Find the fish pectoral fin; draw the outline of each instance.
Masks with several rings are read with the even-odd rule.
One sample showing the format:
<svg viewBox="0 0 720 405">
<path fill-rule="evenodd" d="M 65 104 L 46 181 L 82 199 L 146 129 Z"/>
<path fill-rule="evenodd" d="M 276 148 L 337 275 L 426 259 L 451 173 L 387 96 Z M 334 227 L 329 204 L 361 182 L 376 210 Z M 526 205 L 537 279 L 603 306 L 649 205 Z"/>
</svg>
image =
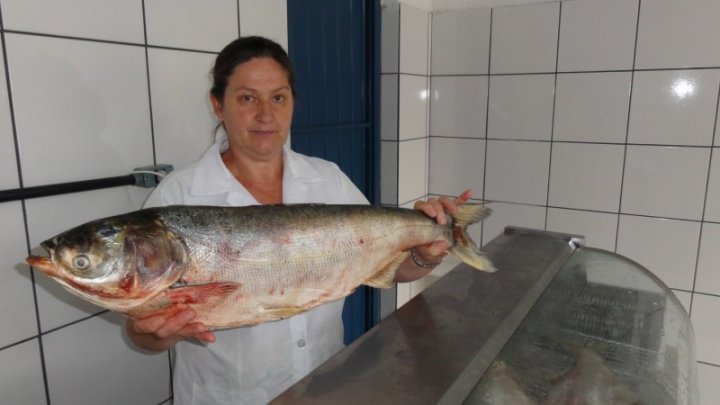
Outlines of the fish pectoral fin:
<svg viewBox="0 0 720 405">
<path fill-rule="evenodd" d="M 157 315 L 163 315 L 166 317 L 170 317 L 188 308 L 198 311 L 208 311 L 216 306 L 238 289 L 241 285 L 237 283 L 212 283 L 208 284 L 196 285 L 173 288 L 168 289 L 157 296 L 147 301 L 142 305 L 127 312 L 129 316 L 137 319 L 141 319 Z"/>
<path fill-rule="evenodd" d="M 381 288 L 392 288 L 395 284 L 395 278 L 396 272 L 401 263 L 406 260 L 410 252 L 402 252 L 392 259 L 388 265 L 372 275 L 372 276 L 363 282 L 362 284 L 372 287 Z"/>
<path fill-rule="evenodd" d="M 183 307 L 187 307 L 199 310 L 212 308 L 232 294 L 242 286 L 237 283 L 225 283 L 213 283 L 173 288 L 168 291 L 168 296 L 170 300 L 171 304 Z"/>
</svg>

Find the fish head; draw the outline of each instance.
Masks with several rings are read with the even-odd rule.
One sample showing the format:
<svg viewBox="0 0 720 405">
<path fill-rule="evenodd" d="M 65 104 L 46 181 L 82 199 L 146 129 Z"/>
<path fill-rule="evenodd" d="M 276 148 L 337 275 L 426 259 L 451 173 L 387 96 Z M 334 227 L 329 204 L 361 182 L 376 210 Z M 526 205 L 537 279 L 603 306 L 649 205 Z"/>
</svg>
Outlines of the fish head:
<svg viewBox="0 0 720 405">
<path fill-rule="evenodd" d="M 91 222 L 69 230 L 41 243 L 42 247 L 49 253 L 49 257 L 31 256 L 25 261 L 33 267 L 45 273 L 73 293 L 91 302 L 109 309 L 124 312 L 137 306 L 154 297 L 179 279 L 187 261 L 186 250 L 183 243 L 159 221 L 146 218 L 138 219 L 130 215 L 114 217 Z"/>
</svg>

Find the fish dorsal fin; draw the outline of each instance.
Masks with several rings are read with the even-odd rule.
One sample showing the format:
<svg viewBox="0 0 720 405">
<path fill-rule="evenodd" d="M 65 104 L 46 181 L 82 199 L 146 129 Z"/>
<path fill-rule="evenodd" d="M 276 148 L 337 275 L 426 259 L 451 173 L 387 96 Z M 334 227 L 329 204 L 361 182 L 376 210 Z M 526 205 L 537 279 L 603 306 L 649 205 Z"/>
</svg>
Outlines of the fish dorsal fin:
<svg viewBox="0 0 720 405">
<path fill-rule="evenodd" d="M 362 283 L 363 284 L 371 287 L 382 288 L 391 288 L 395 285 L 395 281 L 394 281 L 397 269 L 402 262 L 409 256 L 409 252 L 401 252 L 386 266 L 374 274 Z"/>
</svg>

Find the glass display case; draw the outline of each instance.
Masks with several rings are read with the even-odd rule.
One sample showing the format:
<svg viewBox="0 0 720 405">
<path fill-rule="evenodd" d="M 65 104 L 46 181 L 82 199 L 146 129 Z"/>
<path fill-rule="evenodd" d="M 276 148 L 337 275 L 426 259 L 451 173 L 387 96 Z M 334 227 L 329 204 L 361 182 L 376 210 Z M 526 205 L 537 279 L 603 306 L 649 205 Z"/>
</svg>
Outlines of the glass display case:
<svg viewBox="0 0 720 405">
<path fill-rule="evenodd" d="M 688 404 L 697 403 L 693 333 L 687 314 L 678 300 L 656 277 L 635 263 L 623 257 L 606 251 L 581 247 L 570 257 L 464 402 L 468 404 Z"/>
<path fill-rule="evenodd" d="M 698 404 L 693 330 L 688 316 L 679 301 L 658 278 L 638 264 L 617 254 L 584 246 L 582 237 L 520 228 L 510 227 L 484 248 L 499 270 L 494 274 L 481 273 L 461 264 L 344 350 L 276 399 L 275 403 L 402 403 L 425 404 Z"/>
</svg>

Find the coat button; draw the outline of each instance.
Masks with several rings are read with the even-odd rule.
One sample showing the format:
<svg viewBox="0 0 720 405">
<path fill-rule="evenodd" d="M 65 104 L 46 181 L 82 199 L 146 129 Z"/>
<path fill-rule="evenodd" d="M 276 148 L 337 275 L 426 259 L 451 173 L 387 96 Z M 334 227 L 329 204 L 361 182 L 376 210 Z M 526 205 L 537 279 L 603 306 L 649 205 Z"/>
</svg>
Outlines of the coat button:
<svg viewBox="0 0 720 405">
<path fill-rule="evenodd" d="M 297 345 L 298 347 L 302 348 L 306 345 L 306 341 L 302 339 L 301 339 L 297 341 Z"/>
</svg>

